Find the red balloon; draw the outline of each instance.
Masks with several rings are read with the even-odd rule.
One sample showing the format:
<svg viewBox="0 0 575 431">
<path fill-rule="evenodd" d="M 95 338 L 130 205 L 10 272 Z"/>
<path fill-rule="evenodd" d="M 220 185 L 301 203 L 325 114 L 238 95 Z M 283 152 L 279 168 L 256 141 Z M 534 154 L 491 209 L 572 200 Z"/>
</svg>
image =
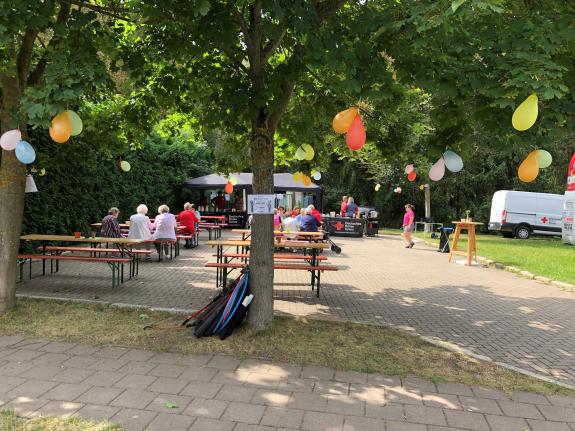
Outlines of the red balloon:
<svg viewBox="0 0 575 431">
<path fill-rule="evenodd" d="M 408 181 L 412 182 L 416 179 L 417 175 L 417 174 L 414 170 L 407 175 L 407 177 Z"/>
<path fill-rule="evenodd" d="M 225 187 L 225 193 L 230 194 L 233 192 L 233 183 L 232 185 L 231 181 L 228 181 Z"/>
<path fill-rule="evenodd" d="M 346 142 L 348 146 L 351 150 L 356 151 L 361 149 L 365 143 L 366 139 L 366 133 L 359 113 L 354 119 L 350 127 L 347 132 L 346 138 Z"/>
</svg>

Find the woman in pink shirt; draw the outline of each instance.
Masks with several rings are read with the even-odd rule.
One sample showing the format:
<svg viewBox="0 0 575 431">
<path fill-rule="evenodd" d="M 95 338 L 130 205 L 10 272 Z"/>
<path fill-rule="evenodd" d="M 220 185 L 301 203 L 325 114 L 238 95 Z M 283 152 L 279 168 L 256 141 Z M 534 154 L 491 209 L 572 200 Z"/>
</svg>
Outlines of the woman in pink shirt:
<svg viewBox="0 0 575 431">
<path fill-rule="evenodd" d="M 414 206 L 410 204 L 405 204 L 405 212 L 403 220 L 403 231 L 404 231 L 403 235 L 406 242 L 407 243 L 406 248 L 411 248 L 414 246 L 414 242 L 412 240 L 412 233 L 414 229 L 414 222 L 415 216 L 413 210 L 414 210 Z"/>
</svg>

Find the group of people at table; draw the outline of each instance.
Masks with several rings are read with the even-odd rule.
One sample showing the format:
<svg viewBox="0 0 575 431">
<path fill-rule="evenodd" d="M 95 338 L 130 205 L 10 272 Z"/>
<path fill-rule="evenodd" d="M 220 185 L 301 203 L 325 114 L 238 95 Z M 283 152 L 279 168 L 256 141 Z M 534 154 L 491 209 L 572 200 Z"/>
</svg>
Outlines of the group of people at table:
<svg viewBox="0 0 575 431">
<path fill-rule="evenodd" d="M 285 208 L 281 206 L 274 210 L 274 230 L 286 230 L 306 232 L 318 232 L 323 222 L 321 213 L 316 209 L 314 205 L 309 205 L 309 206 L 300 210 L 297 206 L 290 212 L 286 212 Z"/>
<path fill-rule="evenodd" d="M 194 204 L 186 203 L 183 211 L 181 211 L 177 217 L 170 212 L 170 208 L 164 204 L 159 206 L 158 210 L 158 214 L 153 221 L 147 216 L 148 208 L 145 204 L 141 204 L 136 208 L 136 213 L 130 216 L 128 238 L 133 239 L 141 239 L 147 241 L 176 241 L 178 233 L 186 236 L 185 248 L 191 248 L 193 244 L 192 239 L 195 234 L 201 215 L 196 209 Z M 118 208 L 112 206 L 109 210 L 107 215 L 102 219 L 101 228 L 101 236 L 111 238 L 122 237 L 121 227 L 118 218 L 120 212 Z M 165 243 L 163 251 L 161 247 L 157 247 L 159 253 L 169 254 L 169 244 Z"/>
</svg>

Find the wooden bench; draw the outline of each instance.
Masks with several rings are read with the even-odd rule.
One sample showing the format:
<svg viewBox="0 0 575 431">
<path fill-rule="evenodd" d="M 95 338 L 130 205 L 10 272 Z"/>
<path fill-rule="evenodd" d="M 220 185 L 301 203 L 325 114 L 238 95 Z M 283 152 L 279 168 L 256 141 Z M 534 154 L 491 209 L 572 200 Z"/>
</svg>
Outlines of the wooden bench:
<svg viewBox="0 0 575 431">
<path fill-rule="evenodd" d="M 133 261 L 131 258 L 113 257 L 102 257 L 80 256 L 72 256 L 56 254 L 18 254 L 17 258 L 20 260 L 20 282 L 23 278 L 23 267 L 27 260 L 29 263 L 29 278 L 32 279 L 32 261 L 34 260 L 51 261 L 51 273 L 53 273 L 52 261 L 73 261 L 96 262 L 104 262 L 108 263 L 112 270 L 112 287 L 114 288 L 123 282 L 123 265 L 127 263 L 129 264 Z M 45 275 L 45 269 L 42 274 Z"/>
<path fill-rule="evenodd" d="M 212 231 L 213 233 L 216 239 L 217 239 L 221 237 L 221 225 L 213 223 L 199 223 L 199 227 L 201 230 L 205 230 L 208 232 L 209 240 L 212 240 Z"/>
<path fill-rule="evenodd" d="M 45 255 L 45 251 L 54 252 L 58 254 L 65 252 L 87 252 L 93 257 L 98 257 L 104 254 L 121 253 L 121 249 L 115 248 L 89 247 L 74 246 L 39 246 L 36 250 L 41 250 Z M 139 274 L 139 257 L 144 255 L 149 256 L 153 252 L 150 250 L 145 250 L 129 249 L 124 252 L 133 259 L 130 265 L 130 277 Z M 56 261 L 56 273 L 59 269 L 59 261 Z M 45 261 L 43 261 L 43 273 L 45 273 Z"/>
<path fill-rule="evenodd" d="M 179 241 L 182 240 L 191 240 L 192 242 L 192 248 L 198 247 L 199 243 L 199 234 L 197 229 L 194 234 L 180 234 L 176 235 L 177 242 L 176 247 L 176 256 L 180 255 L 179 254 L 179 247 L 180 249 Z"/>
<path fill-rule="evenodd" d="M 313 257 L 309 255 L 287 254 L 274 254 L 274 260 L 300 260 L 311 261 Z M 223 262 L 227 263 L 229 261 L 226 259 L 241 259 L 245 260 L 250 258 L 250 254 L 246 253 L 225 253 L 221 256 L 226 260 Z M 317 256 L 315 261 L 323 261 L 328 260 L 327 256 Z M 217 257 L 217 254 L 212 254 L 213 257 Z"/>
<path fill-rule="evenodd" d="M 319 299 L 321 282 L 320 277 L 321 272 L 326 271 L 338 271 L 338 267 L 329 265 L 317 265 L 313 266 L 308 264 L 282 263 L 274 263 L 273 268 L 277 269 L 298 270 L 311 271 L 311 283 L 312 291 L 316 288 L 316 294 Z M 225 286 L 227 278 L 227 270 L 242 269 L 246 268 L 249 264 L 246 262 L 239 262 L 235 263 L 231 262 L 224 262 L 220 263 L 216 262 L 212 262 L 205 264 L 205 267 L 222 269 L 224 271 L 222 279 Z M 220 287 L 216 280 L 217 287 Z"/>
</svg>

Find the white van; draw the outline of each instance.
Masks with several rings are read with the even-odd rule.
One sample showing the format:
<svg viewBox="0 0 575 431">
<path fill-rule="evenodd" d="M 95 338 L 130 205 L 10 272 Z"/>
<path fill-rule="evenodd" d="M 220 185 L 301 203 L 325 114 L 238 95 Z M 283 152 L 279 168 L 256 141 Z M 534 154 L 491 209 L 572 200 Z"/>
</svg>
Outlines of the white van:
<svg viewBox="0 0 575 431">
<path fill-rule="evenodd" d="M 522 239 L 528 239 L 532 234 L 553 235 L 561 235 L 562 229 L 563 195 L 502 190 L 497 192 L 493 195 L 489 225 L 489 230 L 501 232 L 506 237 L 516 237 Z"/>
</svg>

